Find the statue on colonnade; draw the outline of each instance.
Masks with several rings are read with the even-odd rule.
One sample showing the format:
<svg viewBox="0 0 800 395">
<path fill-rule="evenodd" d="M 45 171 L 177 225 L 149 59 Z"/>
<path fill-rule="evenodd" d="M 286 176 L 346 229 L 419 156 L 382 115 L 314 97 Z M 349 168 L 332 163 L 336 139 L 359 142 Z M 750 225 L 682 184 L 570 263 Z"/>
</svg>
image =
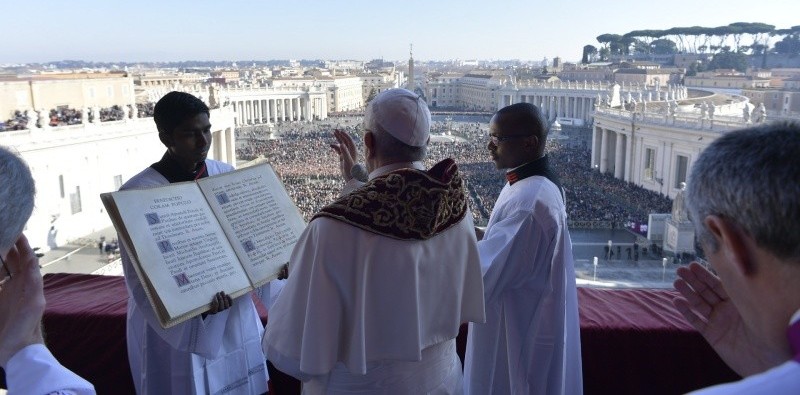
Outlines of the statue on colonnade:
<svg viewBox="0 0 800 395">
<path fill-rule="evenodd" d="M 37 126 L 44 129 L 50 127 L 49 123 L 50 121 L 49 112 L 48 112 L 43 108 L 38 111 L 38 119 Z"/>
<path fill-rule="evenodd" d="M 679 184 L 680 188 L 673 201 L 672 210 L 672 220 L 678 223 L 690 222 L 688 216 L 688 211 L 685 205 L 685 195 L 686 183 L 682 182 Z"/>
<path fill-rule="evenodd" d="M 747 103 L 745 103 L 743 107 L 742 114 L 743 112 L 743 119 L 745 124 L 749 124 L 750 122 L 751 116 L 751 112 Z"/>
<path fill-rule="evenodd" d="M 764 102 L 760 103 L 757 109 L 757 117 L 758 115 L 757 123 L 765 123 L 766 121 L 766 109 L 763 103 Z"/>
<path fill-rule="evenodd" d="M 25 110 L 25 114 L 27 118 L 26 129 L 30 130 L 31 132 L 36 126 L 37 121 L 38 117 L 37 114 L 33 109 Z"/>
</svg>

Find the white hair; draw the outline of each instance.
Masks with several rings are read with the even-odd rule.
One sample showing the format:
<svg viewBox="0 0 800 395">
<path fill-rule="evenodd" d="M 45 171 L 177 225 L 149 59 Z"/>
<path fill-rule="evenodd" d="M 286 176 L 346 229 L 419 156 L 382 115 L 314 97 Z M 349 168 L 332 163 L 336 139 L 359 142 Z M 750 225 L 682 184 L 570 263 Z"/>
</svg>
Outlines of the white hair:
<svg viewBox="0 0 800 395">
<path fill-rule="evenodd" d="M 7 148 L 0 146 L 0 251 L 5 252 L 13 246 L 31 215 L 34 206 L 35 184 L 28 166 L 21 158 Z"/>
<path fill-rule="evenodd" d="M 710 215 L 719 216 L 737 225 L 753 237 L 757 244 L 777 257 L 788 261 L 800 261 L 800 178 L 800 123 L 779 122 L 771 124 L 730 132 L 717 139 L 702 152 L 693 167 L 686 191 L 686 201 L 690 216 L 696 227 L 698 238 L 715 252 L 719 247 L 703 222 Z"/>
</svg>

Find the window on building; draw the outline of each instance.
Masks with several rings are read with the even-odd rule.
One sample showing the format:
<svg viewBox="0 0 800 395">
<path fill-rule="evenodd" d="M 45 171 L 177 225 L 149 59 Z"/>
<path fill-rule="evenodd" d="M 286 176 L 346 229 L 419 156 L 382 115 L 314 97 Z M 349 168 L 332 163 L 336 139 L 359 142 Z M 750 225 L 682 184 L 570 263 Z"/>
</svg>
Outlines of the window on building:
<svg viewBox="0 0 800 395">
<path fill-rule="evenodd" d="M 681 183 L 686 181 L 687 172 L 688 164 L 688 157 L 680 155 L 677 156 L 675 175 L 675 183 L 674 187 L 679 188 Z"/>
<path fill-rule="evenodd" d="M 82 211 L 82 207 L 80 191 L 80 186 L 75 186 L 75 192 L 70 194 L 71 213 L 74 214 L 80 213 Z"/>
<path fill-rule="evenodd" d="M 59 183 L 60 197 L 63 198 L 65 197 L 64 178 L 63 175 L 59 175 Z"/>
<path fill-rule="evenodd" d="M 656 154 L 655 149 L 649 148 L 645 148 L 645 159 L 644 178 L 650 180 L 654 180 L 655 164 L 655 156 Z"/>
</svg>

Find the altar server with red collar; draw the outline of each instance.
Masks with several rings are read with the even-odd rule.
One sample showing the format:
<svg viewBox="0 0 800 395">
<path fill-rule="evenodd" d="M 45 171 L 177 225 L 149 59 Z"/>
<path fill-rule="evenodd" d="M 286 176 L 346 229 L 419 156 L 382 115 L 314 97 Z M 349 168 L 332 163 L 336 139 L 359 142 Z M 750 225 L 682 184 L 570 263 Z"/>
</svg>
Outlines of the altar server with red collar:
<svg viewBox="0 0 800 395">
<path fill-rule="evenodd" d="M 506 175 L 508 181 L 502 189 L 491 214 L 485 233 L 478 243 L 483 276 L 486 308 L 486 324 L 470 324 L 465 363 L 465 394 L 582 394 L 581 356 L 576 286 L 570 235 L 567 226 L 564 198 L 558 178 L 548 164 L 548 158 L 544 153 L 548 126 L 539 109 L 530 103 L 518 103 L 499 110 L 490 121 L 489 152 L 498 169 L 510 169 Z"/>
</svg>

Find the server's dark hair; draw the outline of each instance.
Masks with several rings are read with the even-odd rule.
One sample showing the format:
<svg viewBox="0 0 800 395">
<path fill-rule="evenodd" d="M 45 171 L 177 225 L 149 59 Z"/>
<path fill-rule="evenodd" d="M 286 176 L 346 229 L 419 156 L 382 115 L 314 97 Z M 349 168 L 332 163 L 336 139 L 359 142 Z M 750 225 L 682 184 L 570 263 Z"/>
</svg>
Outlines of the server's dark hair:
<svg viewBox="0 0 800 395">
<path fill-rule="evenodd" d="M 188 118 L 204 113 L 210 117 L 209 108 L 205 103 L 196 97 L 188 93 L 176 91 L 172 91 L 161 98 L 156 104 L 154 108 L 154 119 L 159 133 L 171 134 L 175 128 Z"/>
</svg>

